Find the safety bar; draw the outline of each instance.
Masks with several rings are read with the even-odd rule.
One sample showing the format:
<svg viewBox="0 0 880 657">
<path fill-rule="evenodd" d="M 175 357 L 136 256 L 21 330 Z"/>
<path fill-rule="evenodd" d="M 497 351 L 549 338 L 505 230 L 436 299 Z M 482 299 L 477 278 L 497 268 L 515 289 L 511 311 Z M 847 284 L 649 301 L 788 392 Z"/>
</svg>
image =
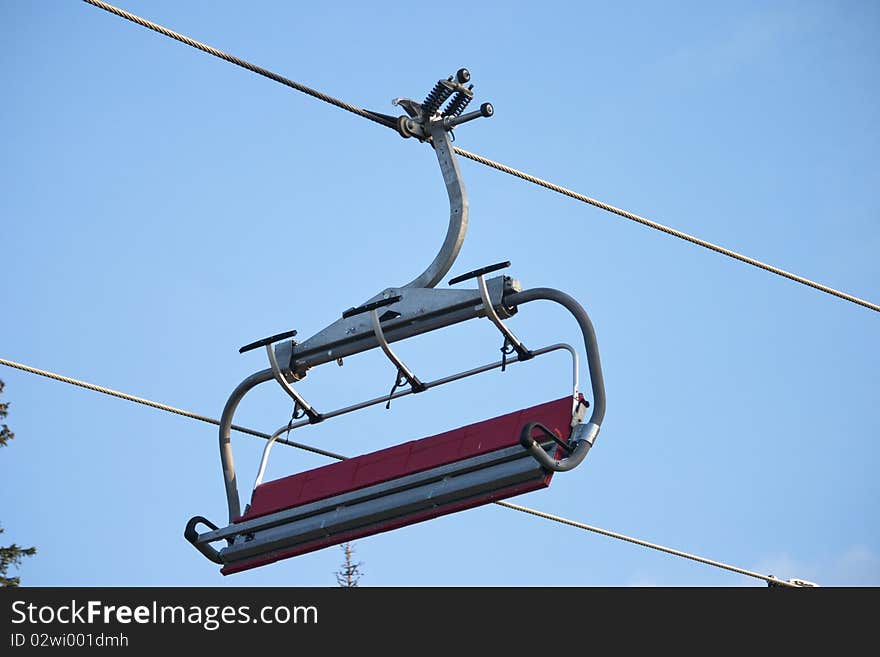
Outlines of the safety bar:
<svg viewBox="0 0 880 657">
<path fill-rule="evenodd" d="M 577 351 L 570 345 L 561 343 L 547 346 L 532 352 L 533 357 L 539 356 L 559 350 L 567 350 L 572 358 L 572 384 L 573 414 L 575 414 L 578 403 L 586 403 L 578 401 L 579 371 L 579 359 Z M 311 424 L 307 421 L 290 422 L 278 428 L 270 437 L 264 447 L 260 463 L 252 492 L 261 484 L 267 465 L 271 449 L 276 440 L 284 433 Z M 504 366 L 505 361 L 501 360 L 422 384 L 424 390 L 436 387 Z M 325 420 L 331 418 L 366 408 L 380 403 L 389 400 L 388 396 L 374 398 L 322 414 Z M 418 392 L 410 389 L 391 394 L 390 399 L 394 399 Z M 506 361 L 507 364 L 521 361 L 518 357 L 513 357 Z M 557 440 L 554 435 L 553 440 Z"/>
<path fill-rule="evenodd" d="M 499 360 L 475 368 L 424 383 L 425 389 L 429 389 L 502 367 L 503 361 Z M 571 345 L 560 343 L 532 351 L 536 357 L 553 351 L 566 350 L 572 355 L 573 385 L 573 398 L 577 396 L 579 374 L 579 360 L 577 352 Z M 331 419 L 338 416 L 359 410 L 387 401 L 388 395 L 361 402 L 335 410 L 323 413 L 324 419 Z M 311 424 L 306 419 L 283 426 L 279 431 L 279 435 L 288 429 L 292 430 Z M 412 389 L 404 389 L 392 394 L 392 400 L 413 394 Z M 515 356 L 507 360 L 508 365 L 520 361 Z M 576 404 L 576 399 L 573 408 Z"/>
</svg>

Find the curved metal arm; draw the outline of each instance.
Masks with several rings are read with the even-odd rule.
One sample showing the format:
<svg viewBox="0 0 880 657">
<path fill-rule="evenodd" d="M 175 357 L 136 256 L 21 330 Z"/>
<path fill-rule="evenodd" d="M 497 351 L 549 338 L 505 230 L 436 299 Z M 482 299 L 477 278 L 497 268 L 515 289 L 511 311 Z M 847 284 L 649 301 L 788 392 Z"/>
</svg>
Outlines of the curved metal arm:
<svg viewBox="0 0 880 657">
<path fill-rule="evenodd" d="M 309 418 L 311 422 L 315 423 L 319 422 L 323 419 L 319 413 L 309 404 L 304 399 L 285 379 L 277 361 L 273 344 L 265 345 L 272 373 L 274 378 L 289 396 L 293 399 L 295 403 Z"/>
<path fill-rule="evenodd" d="M 524 346 L 520 340 L 513 334 L 501 320 L 494 308 L 490 298 L 484 274 L 480 274 L 477 278 L 478 286 L 483 305 L 486 315 L 501 332 L 505 338 L 513 347 L 521 360 L 527 360 L 533 356 Z"/>
<path fill-rule="evenodd" d="M 567 294 L 551 288 L 535 288 L 510 295 L 504 298 L 505 303 L 513 306 L 537 300 L 547 300 L 556 302 L 565 307 L 575 318 L 582 332 L 590 377 L 593 400 L 593 409 L 589 422 L 575 426 L 569 439 L 571 450 L 567 457 L 560 459 L 553 458 L 532 438 L 529 431 L 521 436 L 521 443 L 544 468 L 554 471 L 568 471 L 580 464 L 592 446 L 598 433 L 605 414 L 606 404 L 604 382 L 595 331 L 588 315 L 584 309 L 577 301 Z"/>
<path fill-rule="evenodd" d="M 260 384 L 274 379 L 272 369 L 265 369 L 251 375 L 242 381 L 235 389 L 225 404 L 220 420 L 219 435 L 220 453 L 226 491 L 230 523 L 241 515 L 239 497 L 230 437 L 232 421 L 236 408 L 242 399 L 251 389 Z"/>
<path fill-rule="evenodd" d="M 405 364 L 400 359 L 391 348 L 384 334 L 378 314 L 377 309 L 370 310 L 371 321 L 375 335 L 382 350 L 397 368 L 398 372 L 398 377 L 403 376 L 410 385 L 414 393 L 425 391 L 425 386 Z"/>
<path fill-rule="evenodd" d="M 526 425 L 520 437 L 520 442 L 544 468 L 557 472 L 566 471 L 576 468 L 583 460 L 591 448 L 600 427 L 590 422 L 586 424 L 580 424 L 575 427 L 569 440 L 570 450 L 565 458 L 557 459 L 549 455 L 531 436 L 532 425 Z"/>
<path fill-rule="evenodd" d="M 402 288 L 433 288 L 450 270 L 462 246 L 467 229 L 468 219 L 468 202 L 460 171 L 452 147 L 450 137 L 441 121 L 431 123 L 429 127 L 434 147 L 443 176 L 450 204 L 450 218 L 446 237 L 437 256 L 424 272 Z"/>
</svg>

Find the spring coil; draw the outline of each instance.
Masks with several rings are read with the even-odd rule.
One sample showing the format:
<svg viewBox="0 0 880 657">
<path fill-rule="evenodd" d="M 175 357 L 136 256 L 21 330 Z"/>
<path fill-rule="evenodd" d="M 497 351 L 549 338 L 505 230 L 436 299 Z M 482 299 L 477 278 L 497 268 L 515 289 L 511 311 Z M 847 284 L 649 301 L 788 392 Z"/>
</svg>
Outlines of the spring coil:
<svg viewBox="0 0 880 657">
<path fill-rule="evenodd" d="M 452 90 L 445 85 L 443 81 L 438 81 L 422 103 L 422 109 L 426 117 L 432 116 L 438 109 L 443 102 L 452 94 Z"/>
<path fill-rule="evenodd" d="M 473 94 L 468 94 L 462 91 L 458 91 L 443 111 L 443 116 L 450 117 L 457 117 L 461 115 L 464 110 L 473 98 Z M 470 85 L 469 90 L 473 88 L 473 85 Z"/>
</svg>

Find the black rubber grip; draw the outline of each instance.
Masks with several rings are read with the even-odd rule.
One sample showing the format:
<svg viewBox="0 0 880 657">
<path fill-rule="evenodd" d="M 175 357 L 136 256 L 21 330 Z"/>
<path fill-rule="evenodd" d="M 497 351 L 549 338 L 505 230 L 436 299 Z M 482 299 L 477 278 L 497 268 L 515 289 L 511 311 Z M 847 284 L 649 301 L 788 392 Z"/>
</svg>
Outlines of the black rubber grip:
<svg viewBox="0 0 880 657">
<path fill-rule="evenodd" d="M 268 345 L 287 338 L 293 337 L 297 334 L 297 330 L 292 330 L 285 332 L 261 339 L 243 346 L 239 350 L 239 354 L 264 346 Z"/>
<path fill-rule="evenodd" d="M 395 129 L 397 128 L 398 117 L 385 114 L 364 109 L 361 110 L 369 115 L 377 122 L 388 127 Z"/>
<path fill-rule="evenodd" d="M 342 318 L 348 318 L 386 306 L 391 305 L 401 300 L 401 295 L 396 295 L 386 299 L 382 299 L 374 302 L 368 303 L 358 307 L 354 307 L 347 310 L 342 314 Z"/>
<path fill-rule="evenodd" d="M 203 524 L 213 530 L 219 530 L 216 525 L 202 516 L 195 516 L 188 521 L 184 533 L 185 539 L 189 542 L 207 558 L 216 563 L 222 565 L 223 562 L 218 551 L 208 544 L 197 543 L 198 533 L 195 527 L 199 524 Z"/>
<path fill-rule="evenodd" d="M 453 285 L 479 276 L 506 268 L 511 265 L 510 261 L 503 262 L 490 265 L 465 273 L 450 280 L 448 284 Z"/>
</svg>

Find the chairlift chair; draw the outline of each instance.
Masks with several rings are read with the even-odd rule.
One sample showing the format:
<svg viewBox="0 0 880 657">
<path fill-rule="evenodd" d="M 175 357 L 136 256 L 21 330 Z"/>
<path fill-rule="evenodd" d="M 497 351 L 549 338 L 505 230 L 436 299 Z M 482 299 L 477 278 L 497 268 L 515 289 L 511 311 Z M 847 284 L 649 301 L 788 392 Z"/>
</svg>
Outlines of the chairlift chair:
<svg viewBox="0 0 880 657">
<path fill-rule="evenodd" d="M 494 112 L 487 102 L 478 111 L 463 113 L 473 97 L 469 71 L 461 68 L 454 76 L 438 81 L 422 103 L 400 97 L 392 101 L 407 113 L 395 119 L 401 136 L 431 143 L 436 153 L 450 201 L 449 227 L 441 250 L 425 271 L 406 285 L 385 289 L 361 305 L 346 310 L 337 321 L 303 342 L 294 341 L 295 331 L 271 336 L 242 347 L 240 352 L 265 347 L 270 366 L 242 380 L 227 401 L 220 420 L 220 450 L 230 522 L 222 529 L 201 515 L 190 519 L 183 536 L 226 575 L 546 487 L 555 472 L 577 468 L 593 445 L 605 413 L 605 393 L 595 333 L 587 312 L 569 294 L 550 288 L 523 289 L 518 281 L 506 275 L 485 277 L 511 265 L 507 262 L 487 266 L 453 278 L 449 285 L 476 280 L 475 289 L 435 289 L 450 270 L 464 241 L 468 219 L 468 201 L 451 140 L 454 127 Z M 458 428 L 271 481 L 262 482 L 272 445 L 285 432 L 443 385 L 562 349 L 572 357 L 571 395 Z M 488 318 L 503 335 L 502 359 L 432 381 L 423 381 L 393 352 L 392 343 L 475 318 Z M 234 411 L 247 392 L 267 381 L 275 381 L 294 401 L 294 419 L 274 432 L 265 446 L 249 503 L 241 510 L 230 435 Z M 304 379 L 309 369 L 380 347 L 396 369 L 391 393 L 331 411 L 317 411 L 292 385 Z M 588 420 L 585 415 L 590 403 L 579 390 L 579 355 L 569 344 L 554 344 L 530 351 L 504 323 L 524 304 L 538 300 L 553 301 L 570 311 L 582 332 L 593 406 Z"/>
</svg>

